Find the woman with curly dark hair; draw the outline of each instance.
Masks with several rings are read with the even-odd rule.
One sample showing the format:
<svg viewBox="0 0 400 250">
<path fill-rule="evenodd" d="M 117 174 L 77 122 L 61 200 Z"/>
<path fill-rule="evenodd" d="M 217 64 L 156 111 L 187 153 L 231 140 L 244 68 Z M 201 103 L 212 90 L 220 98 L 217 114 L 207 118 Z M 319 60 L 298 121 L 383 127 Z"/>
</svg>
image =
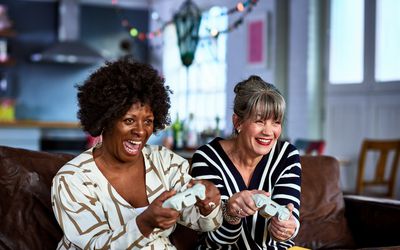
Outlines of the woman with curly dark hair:
<svg viewBox="0 0 400 250">
<path fill-rule="evenodd" d="M 215 230 L 222 221 L 219 190 L 210 182 L 201 180 L 194 181 L 188 173 L 189 165 L 186 160 L 162 146 L 153 146 L 146 144 L 151 135 L 169 124 L 170 91 L 155 69 L 148 65 L 125 58 L 114 62 L 110 62 L 93 73 L 78 89 L 79 110 L 78 115 L 84 130 L 92 136 L 102 136 L 102 142 L 84 152 L 61 168 L 53 180 L 52 191 L 52 205 L 57 220 L 64 232 L 64 236 L 57 249 L 137 249 L 175 249 L 168 237 L 178 223 L 199 231 Z M 205 200 L 198 199 L 194 206 L 185 206 L 180 211 L 162 206 L 163 202 L 177 193 L 193 186 L 198 181 L 205 186 Z"/>
</svg>

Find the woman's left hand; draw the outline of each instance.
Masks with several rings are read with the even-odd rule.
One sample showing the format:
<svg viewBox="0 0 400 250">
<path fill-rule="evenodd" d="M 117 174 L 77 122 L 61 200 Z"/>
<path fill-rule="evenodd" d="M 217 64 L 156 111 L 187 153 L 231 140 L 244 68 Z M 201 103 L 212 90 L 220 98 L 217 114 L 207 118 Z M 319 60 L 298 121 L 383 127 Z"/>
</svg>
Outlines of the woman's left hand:
<svg viewBox="0 0 400 250">
<path fill-rule="evenodd" d="M 271 221 L 269 225 L 269 232 L 272 234 L 273 238 L 279 241 L 285 241 L 292 237 L 296 229 L 296 223 L 294 218 L 292 214 L 293 208 L 294 210 L 294 205 L 290 202 L 287 206 L 290 212 L 290 216 L 289 220 L 286 221 L 280 220 L 275 216 L 271 218 Z"/>
<path fill-rule="evenodd" d="M 216 207 L 220 205 L 220 201 L 221 202 L 219 189 L 211 182 L 206 180 L 191 180 L 190 185 L 191 186 L 192 186 L 197 183 L 199 183 L 203 184 L 206 188 L 206 196 L 204 200 L 197 199 L 197 201 L 195 205 L 200 209 L 200 213 L 204 216 L 206 216 L 212 212 Z"/>
</svg>

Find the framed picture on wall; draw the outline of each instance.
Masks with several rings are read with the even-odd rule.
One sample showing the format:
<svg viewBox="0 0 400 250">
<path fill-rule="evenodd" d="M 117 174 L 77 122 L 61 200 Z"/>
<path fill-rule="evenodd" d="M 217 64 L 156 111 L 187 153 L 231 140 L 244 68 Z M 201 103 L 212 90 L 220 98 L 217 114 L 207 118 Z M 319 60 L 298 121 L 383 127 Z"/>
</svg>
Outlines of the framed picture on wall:
<svg viewBox="0 0 400 250">
<path fill-rule="evenodd" d="M 248 67 L 263 68 L 267 68 L 267 13 L 253 13 L 248 15 L 246 19 L 247 20 L 246 24 L 247 32 L 247 46 L 246 50 L 247 64 Z"/>
</svg>

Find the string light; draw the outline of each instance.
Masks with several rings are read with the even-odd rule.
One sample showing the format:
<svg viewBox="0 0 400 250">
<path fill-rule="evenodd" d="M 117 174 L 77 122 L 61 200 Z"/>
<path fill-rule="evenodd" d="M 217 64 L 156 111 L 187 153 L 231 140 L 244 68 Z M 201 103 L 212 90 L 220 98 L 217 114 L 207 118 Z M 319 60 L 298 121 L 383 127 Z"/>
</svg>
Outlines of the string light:
<svg viewBox="0 0 400 250">
<path fill-rule="evenodd" d="M 210 28 L 210 35 L 214 37 L 218 37 L 219 33 L 219 32 L 216 28 L 212 28 L 211 30 Z"/>
<path fill-rule="evenodd" d="M 135 28 L 131 28 L 130 30 L 130 34 L 133 38 L 134 37 L 138 36 L 139 33 L 137 29 Z"/>
<path fill-rule="evenodd" d="M 244 13 L 239 18 L 231 23 L 226 30 L 218 30 L 214 28 L 209 29 L 210 37 L 218 37 L 219 34 L 224 33 L 231 32 L 243 23 L 244 18 L 252 11 L 252 7 L 256 5 L 259 0 L 249 0 L 244 2 L 238 2 L 234 7 L 223 13 L 220 15 L 228 15 L 236 13 Z M 130 25 L 129 21 L 125 18 L 121 18 L 121 23 L 122 27 L 126 28 L 132 38 L 137 39 L 143 41 L 147 39 L 153 39 L 162 35 L 163 31 L 169 24 L 173 23 L 173 19 L 167 22 L 162 23 L 162 22 L 157 12 L 152 12 L 151 15 L 152 20 L 156 21 L 161 23 L 161 27 L 153 31 L 147 33 L 141 32 L 134 26 Z M 121 13 L 117 6 L 118 0 L 111 0 L 112 5 L 116 6 L 116 13 Z M 206 37 L 202 37 L 199 39 L 208 38 Z"/>
<path fill-rule="evenodd" d="M 237 11 L 242 12 L 243 12 L 245 8 L 242 2 L 239 2 L 236 7 Z"/>
<path fill-rule="evenodd" d="M 151 13 L 151 18 L 154 20 L 159 20 L 160 18 L 158 13 L 154 11 Z"/>
</svg>

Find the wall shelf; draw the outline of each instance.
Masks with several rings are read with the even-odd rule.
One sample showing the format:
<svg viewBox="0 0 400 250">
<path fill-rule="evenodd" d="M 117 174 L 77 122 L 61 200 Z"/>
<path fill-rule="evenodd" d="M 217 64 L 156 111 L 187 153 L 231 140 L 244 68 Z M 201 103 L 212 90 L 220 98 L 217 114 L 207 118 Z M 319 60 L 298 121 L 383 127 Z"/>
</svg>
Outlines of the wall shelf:
<svg viewBox="0 0 400 250">
<path fill-rule="evenodd" d="M 10 67 L 15 66 L 16 62 L 17 61 L 13 58 L 6 58 L 8 59 L 4 61 L 0 61 L 0 66 L 5 67 Z"/>
<path fill-rule="evenodd" d="M 44 128 L 65 129 L 81 129 L 80 123 L 76 122 L 65 122 L 43 121 L 23 120 L 17 121 L 19 120 L 15 121 L 0 121 L 0 129 L 3 128 Z"/>
<path fill-rule="evenodd" d="M 8 38 L 15 37 L 16 35 L 16 31 L 15 31 L 12 29 L 4 29 L 0 30 L 0 37 L 4 37 Z"/>
</svg>

